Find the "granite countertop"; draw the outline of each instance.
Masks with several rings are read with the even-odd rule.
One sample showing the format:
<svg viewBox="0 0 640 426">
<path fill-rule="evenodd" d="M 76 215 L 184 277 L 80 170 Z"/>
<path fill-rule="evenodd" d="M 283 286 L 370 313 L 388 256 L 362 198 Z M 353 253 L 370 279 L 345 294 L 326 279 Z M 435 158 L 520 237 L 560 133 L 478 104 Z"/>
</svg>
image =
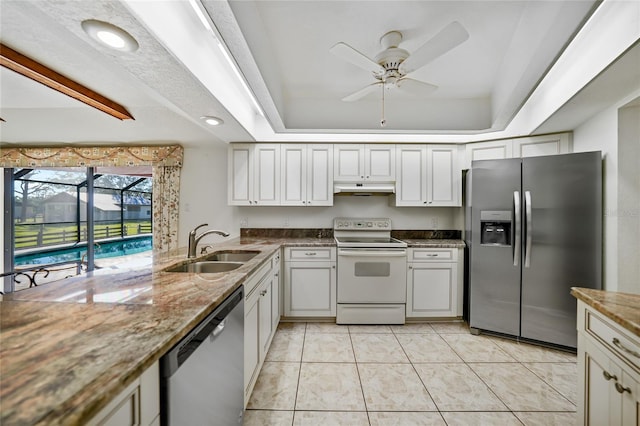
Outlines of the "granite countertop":
<svg viewBox="0 0 640 426">
<path fill-rule="evenodd" d="M 214 274 L 174 273 L 162 272 L 166 267 L 186 261 L 186 248 L 154 255 L 153 267 L 113 274 L 71 278 L 7 295 L 0 303 L 0 424 L 81 424 L 86 422 L 163 355 L 237 288 L 281 246 L 335 246 L 333 238 L 290 238 L 285 239 L 241 238 L 214 245 L 214 250 L 259 250 L 260 254 L 236 270 Z"/>
<path fill-rule="evenodd" d="M 421 248 L 462 248 L 466 247 L 464 241 L 459 239 L 411 239 L 403 238 L 402 240 L 407 243 L 408 247 Z"/>
<path fill-rule="evenodd" d="M 618 324 L 630 332 L 640 337 L 640 294 L 623 293 L 583 288 L 573 287 L 570 294 L 582 301 Z"/>
</svg>

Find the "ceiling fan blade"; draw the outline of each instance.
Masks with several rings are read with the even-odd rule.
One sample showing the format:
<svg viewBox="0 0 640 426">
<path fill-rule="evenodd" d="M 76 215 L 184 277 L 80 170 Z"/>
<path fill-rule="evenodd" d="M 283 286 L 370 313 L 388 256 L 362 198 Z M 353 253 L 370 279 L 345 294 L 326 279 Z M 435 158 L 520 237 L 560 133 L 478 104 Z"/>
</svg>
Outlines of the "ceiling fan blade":
<svg viewBox="0 0 640 426">
<path fill-rule="evenodd" d="M 330 50 L 331 53 L 359 67 L 372 72 L 375 74 L 380 74 L 384 72 L 384 68 L 369 58 L 352 47 L 342 42 L 339 42 L 333 46 Z"/>
<path fill-rule="evenodd" d="M 382 82 L 376 82 L 361 89 L 354 93 L 343 98 L 342 101 L 347 102 L 351 102 L 356 101 L 377 90 L 380 90 L 380 86 L 382 85 Z"/>
<path fill-rule="evenodd" d="M 418 69 L 450 50 L 467 40 L 469 35 L 463 26 L 455 20 L 410 55 L 399 67 L 399 71 L 404 74 L 408 74 Z"/>
<path fill-rule="evenodd" d="M 410 94 L 414 96 L 425 96 L 430 94 L 439 87 L 428 83 L 406 77 L 399 80 L 396 84 L 399 89 L 406 93 Z"/>
</svg>

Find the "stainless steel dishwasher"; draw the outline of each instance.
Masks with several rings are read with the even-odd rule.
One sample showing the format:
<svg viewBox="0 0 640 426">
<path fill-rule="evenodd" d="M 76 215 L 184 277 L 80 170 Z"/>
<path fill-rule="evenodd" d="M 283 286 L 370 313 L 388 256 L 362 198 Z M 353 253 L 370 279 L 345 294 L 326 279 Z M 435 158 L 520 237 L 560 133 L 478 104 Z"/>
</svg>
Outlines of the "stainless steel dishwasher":
<svg viewBox="0 0 640 426">
<path fill-rule="evenodd" d="M 241 425 L 244 405 L 243 396 L 243 373 L 244 287 L 240 287 L 165 355 L 160 359 L 161 383 L 161 424 L 178 426 L 191 425 Z"/>
</svg>

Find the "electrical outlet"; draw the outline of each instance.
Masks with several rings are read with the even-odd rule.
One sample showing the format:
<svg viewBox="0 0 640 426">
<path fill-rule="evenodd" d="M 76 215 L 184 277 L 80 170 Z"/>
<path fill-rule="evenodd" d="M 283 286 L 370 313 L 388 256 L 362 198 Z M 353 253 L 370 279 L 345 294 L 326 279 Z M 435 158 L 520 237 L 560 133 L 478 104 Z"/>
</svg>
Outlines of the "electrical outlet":
<svg viewBox="0 0 640 426">
<path fill-rule="evenodd" d="M 432 218 L 431 221 L 431 225 L 432 229 L 437 229 L 438 227 L 438 218 Z"/>
<path fill-rule="evenodd" d="M 248 219 L 249 218 L 245 217 L 240 220 L 240 227 L 248 227 Z"/>
<path fill-rule="evenodd" d="M 284 220 L 284 227 L 289 227 L 289 217 L 285 217 Z"/>
</svg>

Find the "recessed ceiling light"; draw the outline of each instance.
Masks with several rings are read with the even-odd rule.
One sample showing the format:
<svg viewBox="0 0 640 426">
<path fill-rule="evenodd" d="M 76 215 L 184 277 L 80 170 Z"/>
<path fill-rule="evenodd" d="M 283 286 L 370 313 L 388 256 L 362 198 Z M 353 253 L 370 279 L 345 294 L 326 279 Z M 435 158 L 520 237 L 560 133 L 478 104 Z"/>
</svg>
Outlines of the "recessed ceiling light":
<svg viewBox="0 0 640 426">
<path fill-rule="evenodd" d="M 83 30 L 92 38 L 101 44 L 118 51 L 132 52 L 138 49 L 138 43 L 131 35 L 121 28 L 106 22 L 90 19 L 92 20 L 86 20 L 81 23 Z"/>
<path fill-rule="evenodd" d="M 210 116 L 201 116 L 203 117 L 199 117 L 208 124 L 212 126 L 215 126 L 223 124 L 224 122 L 221 118 Z"/>
</svg>

